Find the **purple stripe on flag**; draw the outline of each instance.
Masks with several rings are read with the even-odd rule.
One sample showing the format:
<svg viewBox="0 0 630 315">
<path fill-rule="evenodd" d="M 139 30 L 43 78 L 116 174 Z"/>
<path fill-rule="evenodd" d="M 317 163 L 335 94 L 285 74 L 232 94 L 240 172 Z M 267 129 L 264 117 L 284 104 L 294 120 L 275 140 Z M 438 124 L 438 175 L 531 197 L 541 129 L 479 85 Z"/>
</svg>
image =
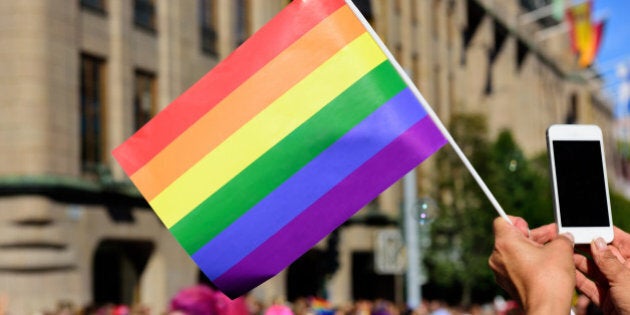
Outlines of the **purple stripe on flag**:
<svg viewBox="0 0 630 315">
<path fill-rule="evenodd" d="M 341 181 L 413 125 L 426 116 L 426 112 L 409 89 L 405 89 L 393 97 L 309 163 L 218 235 L 191 256 L 198 265 L 204 266 L 204 272 L 211 279 L 219 277 L 320 198 Z"/>
<path fill-rule="evenodd" d="M 275 275 L 312 247 L 342 222 L 347 219 L 368 202 L 444 145 L 446 141 L 429 116 L 426 116 L 368 161 L 274 235 L 228 271 L 212 282 L 230 297 L 236 297 L 245 293 Z"/>
</svg>

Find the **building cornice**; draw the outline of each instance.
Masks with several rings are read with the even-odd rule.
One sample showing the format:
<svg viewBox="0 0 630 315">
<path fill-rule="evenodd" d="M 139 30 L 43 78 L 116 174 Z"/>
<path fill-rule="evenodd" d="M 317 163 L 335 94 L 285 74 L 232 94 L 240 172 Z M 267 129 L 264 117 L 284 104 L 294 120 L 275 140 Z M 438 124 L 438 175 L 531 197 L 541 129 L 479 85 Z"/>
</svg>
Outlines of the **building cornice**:
<svg viewBox="0 0 630 315">
<path fill-rule="evenodd" d="M 0 196 L 37 195 L 41 195 L 49 198 L 55 200 L 68 203 L 89 204 L 121 205 L 144 208 L 149 208 L 148 204 L 134 186 L 128 181 L 120 182 L 116 182 L 108 180 L 92 180 L 81 178 L 53 175 L 11 175 L 9 176 L 0 176 Z"/>
</svg>

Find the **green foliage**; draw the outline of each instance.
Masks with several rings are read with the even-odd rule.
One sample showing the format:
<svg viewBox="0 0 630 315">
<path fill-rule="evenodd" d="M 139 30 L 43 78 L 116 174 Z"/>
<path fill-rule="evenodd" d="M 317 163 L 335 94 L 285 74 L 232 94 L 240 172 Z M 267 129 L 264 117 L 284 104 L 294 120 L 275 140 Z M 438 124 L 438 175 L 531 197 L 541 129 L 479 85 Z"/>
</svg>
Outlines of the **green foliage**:
<svg viewBox="0 0 630 315">
<path fill-rule="evenodd" d="M 429 279 L 432 286 L 439 290 L 453 291 L 453 286 L 461 288 L 463 305 L 472 301 L 472 285 L 493 282 L 493 276 L 487 265 L 487 258 L 492 247 L 491 224 L 495 214 L 493 210 L 482 210 L 484 200 L 480 190 L 462 163 L 449 146 L 438 152 L 439 191 L 438 204 L 441 212 L 432 225 L 432 243 L 427 252 L 426 261 L 430 275 Z M 486 138 L 486 122 L 482 116 L 456 116 L 452 118 L 451 132 L 463 151 L 480 174 L 489 173 L 490 146 Z"/>
<path fill-rule="evenodd" d="M 502 131 L 491 149 L 489 172 L 485 176 L 488 180 L 488 185 L 504 209 L 508 214 L 522 217 L 526 219 L 531 227 L 539 226 L 553 221 L 552 197 L 548 172 L 548 164 L 546 154 L 532 161 L 526 159 L 522 151 L 517 145 L 509 131 Z M 492 206 L 488 202 L 487 207 Z"/>
<path fill-rule="evenodd" d="M 630 231 L 630 202 L 624 196 L 619 193 L 615 192 L 614 190 L 610 190 L 611 211 L 614 225 L 625 231 Z"/>
<path fill-rule="evenodd" d="M 424 255 L 429 277 L 429 281 L 423 293 L 427 298 L 438 298 L 465 305 L 474 302 L 487 302 L 502 291 L 495 283 L 493 275 L 486 262 L 493 248 L 492 222 L 497 213 L 453 150 L 447 146 L 437 154 L 437 167 L 439 176 L 437 201 L 440 213 L 431 226 L 431 244 Z M 548 169 L 548 160 L 546 152 L 528 160 L 508 130 L 501 132 L 493 143 L 487 140 L 486 121 L 482 115 L 460 115 L 452 118 L 450 132 L 507 213 L 525 218 L 532 228 L 554 221 L 551 191 Z M 615 225 L 630 232 L 630 202 L 622 195 L 611 189 L 610 194 L 613 220 Z"/>
<path fill-rule="evenodd" d="M 497 213 L 462 163 L 451 148 L 447 147 L 438 153 L 439 190 L 438 203 L 441 213 L 432 225 L 432 243 L 427 252 L 425 263 L 429 269 L 429 287 L 446 292 L 462 292 L 459 303 L 486 302 L 502 291 L 495 284 L 493 275 L 486 262 L 493 248 L 492 222 Z M 533 226 L 549 223 L 553 220 L 550 186 L 548 178 L 546 156 L 529 161 L 515 142 L 510 132 L 506 131 L 500 133 L 496 140 L 491 144 L 487 139 L 485 118 L 478 115 L 460 115 L 452 118 L 452 124 L 449 130 L 504 209 L 508 214 L 522 216 Z M 433 292 L 439 298 L 439 293 Z"/>
</svg>

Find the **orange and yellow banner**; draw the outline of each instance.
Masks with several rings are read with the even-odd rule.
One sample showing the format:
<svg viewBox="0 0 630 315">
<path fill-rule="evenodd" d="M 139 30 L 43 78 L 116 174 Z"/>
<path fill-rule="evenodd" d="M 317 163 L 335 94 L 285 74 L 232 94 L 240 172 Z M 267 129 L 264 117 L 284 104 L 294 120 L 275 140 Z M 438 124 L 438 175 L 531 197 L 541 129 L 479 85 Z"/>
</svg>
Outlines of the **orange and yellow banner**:
<svg viewBox="0 0 630 315">
<path fill-rule="evenodd" d="M 600 44 L 603 31 L 603 21 L 595 22 L 591 21 L 592 1 L 587 1 L 572 7 L 567 10 L 567 17 L 570 27 L 570 35 L 572 47 L 572 50 L 579 55 L 578 65 L 584 68 L 590 66 L 595 60 Z"/>
</svg>

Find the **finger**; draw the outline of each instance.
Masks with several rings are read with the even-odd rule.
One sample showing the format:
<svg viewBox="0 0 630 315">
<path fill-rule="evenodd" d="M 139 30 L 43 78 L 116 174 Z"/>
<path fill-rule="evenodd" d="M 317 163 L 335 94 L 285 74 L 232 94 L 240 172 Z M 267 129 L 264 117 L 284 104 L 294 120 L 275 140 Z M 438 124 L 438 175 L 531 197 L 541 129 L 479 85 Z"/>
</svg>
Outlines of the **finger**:
<svg viewBox="0 0 630 315">
<path fill-rule="evenodd" d="M 488 260 L 488 264 L 489 266 L 495 273 L 496 274 L 499 270 L 500 264 L 499 266 L 498 260 L 496 257 L 496 251 L 494 251 L 491 255 Z"/>
<path fill-rule="evenodd" d="M 561 237 L 569 241 L 569 243 L 571 247 L 571 249 L 573 249 L 575 244 L 574 240 L 574 236 L 570 233 L 569 232 L 565 232 L 565 233 L 558 235 Z"/>
<path fill-rule="evenodd" d="M 575 268 L 573 260 L 573 238 L 571 234 L 567 233 L 567 234 L 560 235 L 550 242 L 544 245 L 540 245 L 546 253 L 547 257 L 553 260 L 552 264 L 557 267 L 561 267 L 562 273 L 566 278 L 564 278 L 572 282 L 570 285 L 572 288 L 575 284 L 574 274 L 575 272 Z"/>
<path fill-rule="evenodd" d="M 622 230 L 616 227 L 613 228 L 614 233 L 614 237 L 612 243 L 619 251 L 622 256 L 626 260 L 630 259 L 630 235 Z"/>
<path fill-rule="evenodd" d="M 506 280 L 506 277 L 503 276 L 495 272 L 494 274 L 495 276 L 495 282 L 502 288 L 511 296 L 514 297 L 518 297 L 517 291 L 513 285 L 510 281 Z"/>
<path fill-rule="evenodd" d="M 493 222 L 493 228 L 495 236 L 495 240 L 500 238 L 506 234 L 506 233 L 510 233 L 511 228 L 513 227 L 508 222 L 501 217 L 496 217 Z"/>
<path fill-rule="evenodd" d="M 576 253 L 579 253 L 583 255 L 590 256 L 590 244 L 576 244 L 574 248 Z"/>
<path fill-rule="evenodd" d="M 626 261 L 626 260 L 618 249 L 619 248 L 613 247 L 615 246 L 612 246 L 608 247 L 616 258 L 618 259 L 620 263 L 624 264 Z"/>
<path fill-rule="evenodd" d="M 608 247 L 604 239 L 600 237 L 594 240 L 591 244 L 591 249 L 594 261 L 597 266 L 602 274 L 606 279 L 611 280 L 617 274 L 622 272 L 625 268 L 623 264 Z"/>
<path fill-rule="evenodd" d="M 554 239 L 557 235 L 557 227 L 555 223 L 544 225 L 535 229 L 531 230 L 531 239 L 536 242 L 540 244 L 544 244 Z"/>
<path fill-rule="evenodd" d="M 583 273 L 587 273 L 588 271 L 588 260 L 585 256 L 578 254 L 573 254 L 574 262 L 576 269 Z"/>
<path fill-rule="evenodd" d="M 528 224 L 523 218 L 519 217 L 510 217 L 511 220 L 513 225 L 514 226 L 521 232 L 523 236 L 528 237 L 529 237 L 530 233 L 530 230 Z"/>
<path fill-rule="evenodd" d="M 595 283 L 606 284 L 608 283 L 607 279 L 602 275 L 598 268 L 595 264 L 593 260 L 586 257 L 578 254 L 574 254 L 573 258 L 576 269 L 590 279 Z"/>
<path fill-rule="evenodd" d="M 549 248 L 555 251 L 562 251 L 573 254 L 574 242 L 574 237 L 569 233 L 564 233 L 560 235 L 559 235 L 552 241 L 547 245 Z"/>
<path fill-rule="evenodd" d="M 512 251 L 510 248 L 516 244 L 514 240 L 516 238 L 526 239 L 519 230 L 501 217 L 497 217 L 493 222 L 493 226 L 495 237 L 495 242 L 493 251 L 488 260 L 489 265 L 496 275 L 506 276 L 506 267 L 504 261 L 506 259 L 505 255 L 509 256 Z M 516 217 L 511 217 L 512 222 L 518 221 Z"/>
<path fill-rule="evenodd" d="M 506 270 L 504 262 L 503 264 L 503 260 L 501 257 L 501 253 L 497 252 L 499 251 L 494 250 L 490 257 L 489 256 L 488 264 L 491 269 L 495 274 L 496 277 L 500 276 L 505 277 L 507 273 Z"/>
<path fill-rule="evenodd" d="M 595 283 L 582 273 L 580 271 L 576 271 L 576 287 L 580 292 L 586 296 L 595 304 L 599 307 L 601 299 L 600 291 Z"/>
<path fill-rule="evenodd" d="M 506 220 L 501 217 L 497 217 L 493 222 L 493 227 L 495 236 L 495 240 L 502 239 L 506 237 L 516 237 L 517 233 L 521 236 L 528 237 L 529 231 L 527 222 L 523 219 L 519 217 L 510 216 L 511 224 Z"/>
</svg>

